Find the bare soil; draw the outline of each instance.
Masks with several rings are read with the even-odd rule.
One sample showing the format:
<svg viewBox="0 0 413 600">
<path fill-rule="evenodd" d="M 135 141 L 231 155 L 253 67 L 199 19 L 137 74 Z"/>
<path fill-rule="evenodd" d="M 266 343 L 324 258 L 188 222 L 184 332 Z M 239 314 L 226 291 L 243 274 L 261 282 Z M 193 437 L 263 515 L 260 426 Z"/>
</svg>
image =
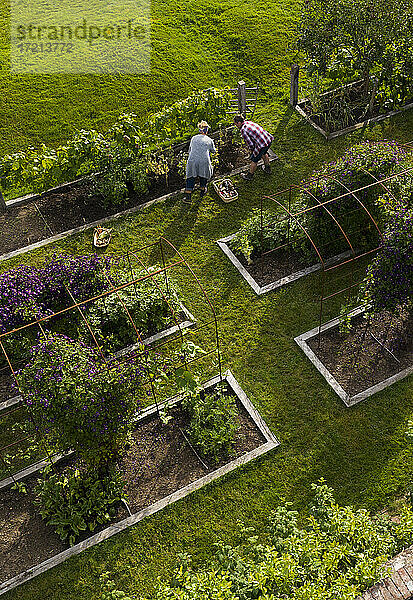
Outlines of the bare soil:
<svg viewBox="0 0 413 600">
<path fill-rule="evenodd" d="M 290 249 L 286 248 L 267 253 L 260 257 L 256 257 L 250 265 L 242 255 L 237 255 L 237 258 L 248 272 L 261 287 L 275 282 L 282 278 L 308 267 L 316 262 L 316 259 L 312 262 Z"/>
<path fill-rule="evenodd" d="M 261 445 L 265 440 L 240 402 L 237 400 L 239 426 L 237 431 L 234 451 L 231 457 L 224 457 L 215 465 L 207 456 L 204 460 L 210 469 L 206 470 L 186 441 L 181 431 L 187 426 L 187 418 L 178 407 L 174 411 L 174 418 L 165 426 L 156 415 L 140 423 L 133 435 L 133 442 L 121 462 L 120 467 L 124 478 L 128 504 L 132 513 L 137 512 L 232 460 Z M 26 481 L 28 492 L 26 496 L 12 489 L 1 491 L 0 514 L 0 564 L 1 580 L 5 581 L 33 566 L 68 548 L 67 544 L 60 539 L 42 520 L 33 503 L 34 496 L 33 489 L 38 476 L 34 476 Z M 114 523 L 129 516 L 124 507 L 120 506 Z M 95 530 L 91 535 L 100 530 Z"/>
<path fill-rule="evenodd" d="M 370 321 L 361 314 L 352 319 L 352 330 L 348 333 L 340 333 L 339 325 L 321 333 L 319 346 L 318 335 L 306 341 L 313 351 L 347 393 L 351 396 L 355 395 L 413 365 L 413 313 L 406 312 L 395 318 L 389 313 L 384 311 Z"/>
<path fill-rule="evenodd" d="M 164 177 L 152 178 L 150 184 L 149 190 L 146 194 L 138 195 L 131 189 L 125 202 L 118 206 L 105 208 L 101 197 L 91 194 L 90 187 L 84 182 L 79 182 L 59 192 L 46 192 L 39 198 L 21 206 L 11 207 L 4 214 L 0 214 L 0 254 L 7 253 L 63 232 L 110 216 L 116 213 L 142 204 L 150 200 L 180 189 L 185 186 L 185 181 L 175 167 L 170 174 L 167 183 Z M 219 164 L 214 175 L 221 176 L 226 174 L 235 168 L 246 165 L 248 153 L 245 147 L 230 144 L 221 148 Z"/>
</svg>

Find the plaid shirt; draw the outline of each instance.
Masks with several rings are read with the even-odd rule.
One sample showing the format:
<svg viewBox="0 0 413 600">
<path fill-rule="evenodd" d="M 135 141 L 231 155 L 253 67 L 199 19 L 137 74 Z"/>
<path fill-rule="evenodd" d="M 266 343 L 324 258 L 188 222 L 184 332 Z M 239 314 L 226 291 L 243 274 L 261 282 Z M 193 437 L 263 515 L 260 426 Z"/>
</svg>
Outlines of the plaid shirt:
<svg viewBox="0 0 413 600">
<path fill-rule="evenodd" d="M 251 121 L 244 121 L 240 129 L 241 134 L 244 140 L 250 149 L 251 149 L 253 157 L 257 155 L 261 149 L 268 147 L 271 143 L 273 141 L 274 137 L 259 125 Z"/>
</svg>

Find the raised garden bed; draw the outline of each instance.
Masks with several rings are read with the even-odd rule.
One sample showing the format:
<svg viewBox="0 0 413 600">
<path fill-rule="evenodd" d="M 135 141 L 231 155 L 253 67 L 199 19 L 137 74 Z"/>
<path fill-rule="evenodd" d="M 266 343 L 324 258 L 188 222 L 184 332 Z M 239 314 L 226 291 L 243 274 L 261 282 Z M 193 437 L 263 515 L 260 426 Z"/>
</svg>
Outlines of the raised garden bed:
<svg viewBox="0 0 413 600">
<path fill-rule="evenodd" d="M 163 330 L 143 338 L 142 343 L 146 345 L 153 344 L 180 331 L 196 325 L 196 319 L 185 306 L 181 302 L 181 313 L 177 315 L 180 319 L 178 324 L 172 325 Z M 0 370 L 0 415 L 3 410 L 7 410 L 16 405 L 21 401 L 21 396 L 13 395 L 13 379 L 9 371 L 8 367 Z M 118 358 L 134 351 L 138 346 L 138 344 L 132 344 L 114 353 L 113 356 Z"/>
<path fill-rule="evenodd" d="M 376 123 L 413 108 L 413 99 L 402 107 L 396 110 L 381 113 L 376 105 L 374 105 L 369 117 L 364 116 L 365 104 L 358 109 L 355 109 L 355 120 L 351 125 L 343 126 L 334 131 L 329 131 L 326 122 L 323 117 L 323 115 L 315 114 L 309 97 L 299 101 L 295 107 L 298 113 L 306 119 L 311 125 L 315 129 L 322 134 L 325 139 L 329 140 L 351 132 L 368 125 L 372 123 Z M 358 107 L 361 99 L 358 90 L 360 86 L 361 82 L 357 81 L 338 88 L 334 90 L 321 94 L 321 98 L 327 98 L 341 92 L 348 94 L 349 99 Z"/>
<path fill-rule="evenodd" d="M 372 319 L 368 327 L 363 308 L 359 308 L 349 313 L 352 318 L 352 327 L 349 333 L 340 333 L 340 319 L 336 318 L 322 325 L 320 338 L 318 327 L 294 338 L 296 342 L 346 405 L 351 406 L 399 381 L 413 373 L 413 323 L 411 315 L 405 314 L 397 318 L 384 311 L 378 316 Z"/>
<path fill-rule="evenodd" d="M 0 510 L 3 536 L 0 564 L 3 582 L 0 586 L 0 595 L 71 557 L 125 529 L 212 481 L 278 446 L 280 442 L 270 431 L 231 373 L 227 372 L 224 377 L 229 389 L 236 397 L 239 427 L 237 433 L 234 454 L 230 459 L 221 459 L 214 465 L 199 459 L 187 442 L 181 431 L 185 426 L 185 417 L 179 410 L 180 397 L 173 398 L 175 416 L 167 425 L 162 424 L 157 415 L 156 407 L 150 407 L 139 415 L 132 445 L 120 465 L 126 484 L 129 508 L 132 514 L 128 517 L 124 506 L 119 507 L 116 523 L 84 539 L 72 547 L 67 547 L 50 528 L 46 526 L 34 509 L 32 502 L 32 490 L 36 477 L 23 474 L 19 479 L 26 477 L 26 484 L 29 491 L 27 495 L 21 495 L 16 490 L 6 489 L 0 490 L 3 497 Z M 204 384 L 204 390 L 213 389 L 221 380 L 217 375 Z"/>
<path fill-rule="evenodd" d="M 228 242 L 235 237 L 236 233 L 216 241 L 221 249 L 255 292 L 257 295 L 261 295 L 290 283 L 299 279 L 322 268 L 322 264 L 311 264 L 291 249 L 283 248 L 272 253 L 263 255 L 255 260 L 249 265 L 243 256 L 238 256 L 228 247 Z M 332 265 L 350 254 L 346 252 L 331 258 L 325 262 L 326 266 Z"/>
<path fill-rule="evenodd" d="M 171 173 L 166 187 L 164 178 L 152 186 L 147 194 L 139 196 L 131 192 L 127 202 L 115 208 L 104 208 L 100 198 L 96 196 L 90 197 L 84 180 L 62 185 L 40 195 L 30 195 L 7 202 L 8 209 L 6 213 L 0 214 L 0 227 L 3 234 L 0 240 L 0 261 L 8 259 L 25 252 L 103 224 L 110 218 L 115 219 L 138 211 L 184 192 L 184 180 L 181 175 Z M 248 151 L 245 146 L 239 146 L 235 152 L 223 153 L 223 160 L 216 170 L 214 177 L 220 178 L 224 175 L 237 174 L 249 168 Z M 270 150 L 270 162 L 277 160 L 277 156 Z M 93 236 L 91 236 L 91 247 L 93 244 Z"/>
<path fill-rule="evenodd" d="M 182 191 L 184 179 L 175 162 L 167 181 L 161 176 L 151 179 L 149 190 L 146 194 L 138 195 L 130 188 L 128 198 L 121 206 L 105 208 L 99 196 L 90 194 L 90 189 L 84 179 L 60 186 L 41 194 L 33 194 L 7 202 L 7 212 L 0 215 L 0 226 L 2 233 L 0 244 L 0 254 L 9 253 L 17 249 L 61 233 L 89 224 L 93 224 L 116 214 L 144 205 L 152 200 Z M 215 175 L 220 177 L 240 168 L 246 168 L 249 150 L 244 146 L 235 146 L 229 142 L 221 148 L 219 164 L 215 167 Z M 188 147 L 189 143 L 175 147 L 177 155 Z"/>
</svg>

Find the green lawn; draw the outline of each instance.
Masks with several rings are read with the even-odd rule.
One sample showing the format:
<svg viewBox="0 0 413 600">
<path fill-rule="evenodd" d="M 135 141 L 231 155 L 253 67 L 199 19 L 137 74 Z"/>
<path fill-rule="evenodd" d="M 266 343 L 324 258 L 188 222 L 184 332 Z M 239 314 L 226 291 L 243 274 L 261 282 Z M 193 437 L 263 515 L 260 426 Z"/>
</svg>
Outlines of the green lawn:
<svg viewBox="0 0 413 600">
<path fill-rule="evenodd" d="M 261 81 L 268 96 L 278 101 L 286 96 L 284 85 L 289 75 L 290 59 L 287 47 L 300 1 L 286 0 L 282 3 L 253 0 L 206 0 L 201 4 L 193 0 L 153 0 L 152 5 L 152 60 L 150 73 L 143 75 L 74 75 L 68 74 L 35 76 L 28 74 L 9 74 L 7 46 L 8 34 L 7 26 L 0 34 L 0 155 L 42 143 L 57 145 L 79 128 L 106 130 L 122 112 L 134 112 L 142 116 L 187 95 L 193 89 L 228 85 L 233 87 L 241 77 L 250 83 Z M 0 21 L 8 23 L 8 0 L 0 0 Z"/>
<path fill-rule="evenodd" d="M 317 324 L 319 275 L 313 275 L 263 297 L 257 297 L 220 251 L 214 240 L 232 233 L 264 194 L 298 182 L 324 161 L 331 161 L 351 145 L 365 138 L 407 141 L 413 138 L 413 115 L 406 114 L 328 144 L 287 107 L 289 60 L 288 43 L 299 3 L 208 1 L 201 4 L 186 0 L 179 2 L 153 1 L 154 45 L 152 73 L 148 76 L 133 77 L 49 76 L 11 76 L 4 67 L 0 91 L 3 117 L 0 124 L 0 154 L 33 144 L 61 142 L 78 127 L 106 129 L 124 109 L 143 114 L 184 95 L 195 87 L 235 83 L 241 76 L 251 82 L 262 79 L 266 99 L 256 118 L 275 133 L 274 149 L 281 157 L 269 179 L 260 174 L 253 183 L 240 185 L 240 201 L 225 206 L 210 194 L 199 205 L 189 209 L 176 199 L 113 223 L 112 251 L 126 250 L 130 245 L 150 243 L 163 235 L 178 247 L 195 271 L 216 306 L 224 360 L 283 445 L 278 449 L 120 534 L 4 596 L 4 600 L 93 600 L 96 596 L 98 575 L 109 569 L 120 588 L 152 598 L 157 576 L 168 579 L 178 551 L 190 552 L 199 564 L 211 557 L 215 540 L 233 540 L 238 518 L 262 528 L 268 513 L 284 497 L 301 509 L 307 504 L 311 483 L 323 476 L 335 490 L 338 501 L 377 510 L 393 501 L 411 480 L 412 448 L 405 443 L 403 431 L 413 408 L 413 393 L 411 377 L 351 409 L 346 408 L 294 343 L 292 338 Z M 1 271 L 23 262 L 40 262 L 56 250 L 77 253 L 91 252 L 91 231 L 0 265 Z M 180 284 L 187 307 L 200 310 L 189 277 L 183 275 Z M 0 17 L 7 15 L 7 4 L 1 0 Z M 340 307 L 337 302 L 326 316 L 334 316 Z"/>
</svg>

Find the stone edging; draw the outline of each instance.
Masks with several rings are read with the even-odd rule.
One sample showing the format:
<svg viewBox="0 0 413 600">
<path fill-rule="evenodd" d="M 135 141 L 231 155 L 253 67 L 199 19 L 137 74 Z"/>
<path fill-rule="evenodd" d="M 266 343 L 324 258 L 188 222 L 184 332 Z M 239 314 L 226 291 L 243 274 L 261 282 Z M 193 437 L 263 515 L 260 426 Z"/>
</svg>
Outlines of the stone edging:
<svg viewBox="0 0 413 600">
<path fill-rule="evenodd" d="M 24 254 L 33 250 L 38 249 L 47 245 L 85 231 L 92 228 L 140 211 L 145 209 L 151 206 L 184 193 L 185 187 L 174 191 L 136 206 L 103 218 L 93 222 L 85 224 L 33 243 L 1 255 L 0 256 L 0 262 L 2 262 L 19 255 Z M 247 165 L 237 168 L 228 173 L 225 177 L 229 177 L 236 175 L 249 169 L 248 163 Z M 272 150 L 269 151 L 270 163 L 278 159 L 278 158 Z M 73 184 L 66 184 L 58 187 L 65 187 Z M 262 160 L 257 164 L 262 164 Z"/>
<path fill-rule="evenodd" d="M 319 331 L 319 327 L 316 327 L 294 338 L 294 340 L 341 399 L 347 407 L 351 407 L 378 392 L 403 379 L 413 373 L 413 365 L 357 394 L 350 396 L 343 388 L 309 346 L 307 340 L 316 336 Z M 338 326 L 341 318 L 337 317 L 321 325 L 321 333 Z M 364 312 L 364 307 L 360 307 L 350 311 L 349 316 L 353 317 Z"/>
<path fill-rule="evenodd" d="M 308 98 L 304 98 L 297 103 L 294 108 L 302 117 L 328 141 L 335 138 L 346 134 L 369 125 L 402 113 L 413 108 L 413 103 L 410 103 L 396 110 L 367 119 L 352 126 L 328 134 L 323 128 L 318 125 L 313 121 L 312 116 L 307 114 L 302 107 L 311 100 Z M 345 88 L 349 87 L 361 82 L 357 81 L 340 87 L 320 95 L 322 96 L 326 96 Z"/>
<path fill-rule="evenodd" d="M 0 584 L 0 596 L 55 566 L 93 546 L 134 525 L 146 517 L 155 513 L 209 483 L 275 448 L 280 445 L 279 441 L 271 432 L 259 413 L 250 401 L 230 371 L 227 371 L 223 376 L 253 420 L 266 441 L 258 447 L 217 469 L 133 515 L 111 526 L 83 541 L 29 569 L 7 581 Z M 156 406 L 148 408 L 137 420 L 146 418 L 157 411 Z M 218 383 L 221 379 L 219 375 L 206 382 L 203 387 L 208 388 Z M 180 401 L 180 396 L 175 396 L 172 401 L 176 403 Z"/>
<path fill-rule="evenodd" d="M 143 344 L 148 345 L 152 344 L 179 331 L 184 330 L 193 326 L 196 325 L 196 319 L 183 303 L 180 303 L 181 310 L 186 315 L 186 320 L 159 332 L 142 340 Z M 0 403 L 0 413 L 5 410 L 17 405 L 21 402 L 22 398 L 19 394 Z M 133 344 L 120 350 L 113 355 L 114 358 L 118 358 L 135 350 L 140 344 Z M 1 481 L 0 483 L 0 489 L 1 487 Z"/>
<path fill-rule="evenodd" d="M 235 233 L 224 238 L 217 240 L 216 242 L 221 249 L 255 292 L 257 295 L 261 295 L 297 280 L 307 275 L 322 269 L 322 264 L 316 264 L 291 274 L 276 281 L 261 287 L 242 264 L 228 246 L 227 242 L 233 239 L 237 234 Z M 335 262 L 347 257 L 350 253 L 347 251 L 328 260 L 325 264 L 327 265 L 334 264 Z"/>
</svg>

